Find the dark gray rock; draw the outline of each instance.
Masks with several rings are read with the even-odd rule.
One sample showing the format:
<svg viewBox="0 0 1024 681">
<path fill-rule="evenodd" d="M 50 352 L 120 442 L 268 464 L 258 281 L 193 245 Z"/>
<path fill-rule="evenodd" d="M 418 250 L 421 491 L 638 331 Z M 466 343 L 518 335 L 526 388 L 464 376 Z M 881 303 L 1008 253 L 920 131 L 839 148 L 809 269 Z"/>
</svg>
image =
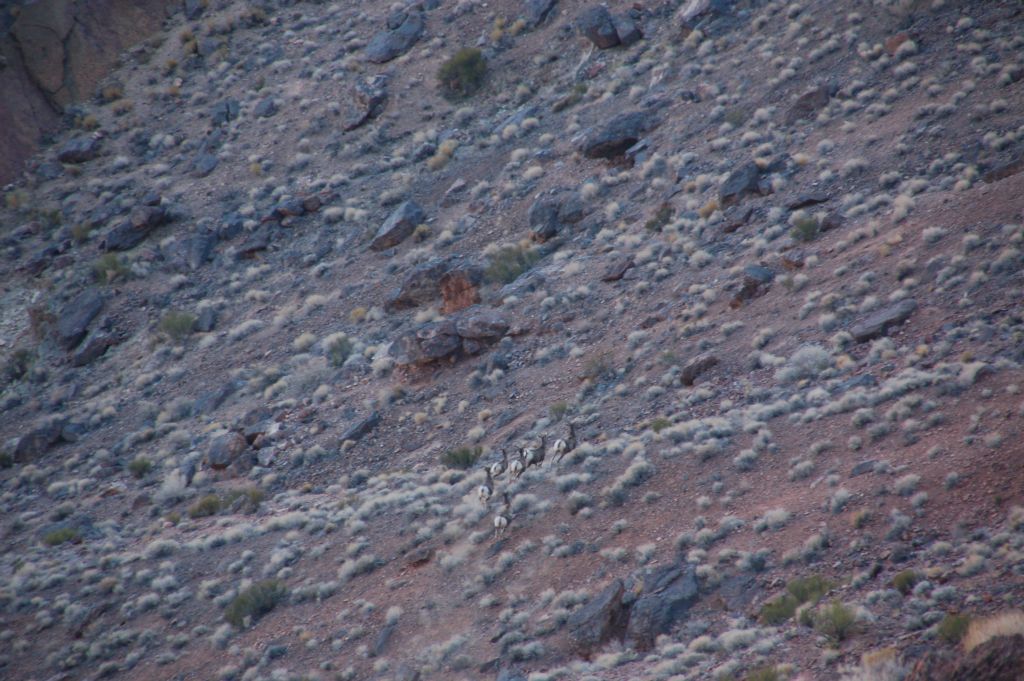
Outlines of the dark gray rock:
<svg viewBox="0 0 1024 681">
<path fill-rule="evenodd" d="M 863 342 L 874 339 L 887 334 L 890 329 L 908 319 L 918 307 L 914 299 L 905 299 L 873 313 L 863 320 L 853 325 L 849 330 L 856 342 Z"/>
<path fill-rule="evenodd" d="M 230 121 L 237 119 L 240 111 L 240 105 L 238 101 L 233 99 L 229 99 L 216 104 L 211 111 L 211 120 L 214 125 L 222 125 Z"/>
<path fill-rule="evenodd" d="M 624 633 L 628 616 L 628 608 L 623 604 L 624 585 L 621 579 L 615 579 L 595 597 L 570 615 L 566 627 L 570 644 L 575 652 L 585 657 L 589 657 L 599 647 L 614 637 L 620 637 Z"/>
<path fill-rule="evenodd" d="M 385 625 L 381 630 L 368 651 L 369 657 L 379 657 L 384 651 L 398 623 L 393 622 Z"/>
<path fill-rule="evenodd" d="M 651 649 L 657 636 L 670 633 L 673 628 L 686 614 L 698 597 L 699 590 L 693 566 L 689 565 L 682 568 L 669 565 L 644 572 L 639 576 L 640 594 L 631 606 L 626 631 L 626 640 L 631 643 L 639 650 L 647 650 Z"/>
<path fill-rule="evenodd" d="M 786 207 L 790 210 L 795 210 L 810 206 L 828 202 L 830 199 L 830 195 L 823 191 L 811 191 L 799 195 L 789 202 Z"/>
<path fill-rule="evenodd" d="M 255 106 L 253 110 L 254 115 L 261 118 L 267 118 L 277 114 L 278 108 L 273 98 L 268 97 L 259 101 Z"/>
<path fill-rule="evenodd" d="M 58 344 L 65 350 L 70 350 L 76 347 L 86 335 L 89 325 L 103 307 L 104 303 L 103 296 L 95 289 L 87 289 L 70 301 L 59 313 L 56 326 Z"/>
<path fill-rule="evenodd" d="M 585 9 L 578 17 L 576 23 L 578 32 L 589 40 L 600 49 L 606 49 L 617 46 L 619 42 L 619 37 L 611 15 L 605 7 L 599 5 Z"/>
<path fill-rule="evenodd" d="M 44 453 L 62 440 L 61 436 L 66 420 L 60 417 L 48 419 L 37 425 L 27 433 L 19 438 L 12 453 L 14 461 L 21 463 L 30 461 Z"/>
<path fill-rule="evenodd" d="M 829 87 L 826 85 L 822 85 L 800 95 L 786 113 L 785 118 L 786 125 L 791 125 L 801 120 L 808 120 L 815 116 L 817 112 L 828 104 L 830 98 Z"/>
<path fill-rule="evenodd" d="M 216 470 L 223 470 L 227 468 L 248 448 L 248 443 L 242 434 L 235 432 L 231 432 L 215 437 L 211 442 L 207 450 L 205 461 L 212 468 Z"/>
<path fill-rule="evenodd" d="M 722 184 L 719 190 L 719 202 L 722 209 L 737 203 L 747 194 L 757 194 L 761 192 L 760 186 L 761 170 L 754 162 L 748 162 L 732 172 Z"/>
<path fill-rule="evenodd" d="M 656 125 L 652 115 L 642 111 L 634 111 L 617 115 L 599 129 L 586 131 L 578 147 L 587 158 L 612 158 L 623 155 L 628 149 L 638 142 L 642 135 Z"/>
<path fill-rule="evenodd" d="M 270 229 L 268 224 L 263 224 L 246 239 L 239 247 L 237 253 L 238 257 L 244 259 L 250 259 L 255 257 L 257 253 L 265 250 L 269 247 L 271 236 Z"/>
<path fill-rule="evenodd" d="M 510 326 L 509 321 L 501 312 L 492 308 L 480 306 L 475 306 L 466 310 L 456 321 L 456 331 L 460 337 L 476 340 L 498 340 L 506 334 Z"/>
<path fill-rule="evenodd" d="M 196 401 L 193 408 L 193 413 L 207 415 L 212 413 L 228 399 L 241 385 L 237 382 L 231 381 L 214 390 L 201 395 Z"/>
<path fill-rule="evenodd" d="M 218 240 L 216 233 L 208 230 L 201 230 L 189 238 L 187 242 L 187 249 L 185 253 L 186 263 L 190 270 L 194 271 L 198 269 L 209 260 Z"/>
<path fill-rule="evenodd" d="M 356 441 L 360 440 L 372 431 L 380 423 L 380 415 L 376 410 L 368 416 L 358 421 L 343 432 L 341 436 L 342 443 L 347 440 Z"/>
<path fill-rule="evenodd" d="M 850 477 L 857 477 L 873 471 L 878 462 L 874 459 L 864 461 L 857 464 L 851 469 Z"/>
<path fill-rule="evenodd" d="M 344 131 L 351 131 L 361 126 L 380 115 L 386 107 L 388 99 L 387 86 L 387 77 L 383 75 L 377 75 L 367 80 L 361 80 L 352 88 L 343 125 Z"/>
<path fill-rule="evenodd" d="M 449 258 L 437 258 L 414 267 L 410 270 L 397 290 L 393 292 L 385 304 L 385 310 L 394 311 L 411 308 L 434 300 L 440 296 L 440 280 L 450 267 L 451 263 Z"/>
<path fill-rule="evenodd" d="M 719 362 L 718 358 L 711 354 L 706 354 L 693 359 L 681 369 L 680 379 L 685 386 L 692 386 L 698 377 L 718 364 Z"/>
<path fill-rule="evenodd" d="M 185 15 L 188 20 L 194 20 L 200 17 L 203 13 L 206 7 L 206 3 L 201 0 L 184 0 L 184 11 Z"/>
<path fill-rule="evenodd" d="M 529 28 L 535 28 L 544 22 L 551 14 L 552 9 L 555 7 L 556 0 L 525 0 L 524 7 L 525 20 Z"/>
<path fill-rule="evenodd" d="M 153 230 L 167 221 L 168 214 L 163 207 L 143 205 L 133 209 L 128 220 L 121 222 L 106 233 L 101 243 L 101 249 L 108 251 L 122 251 L 131 249 L 142 243 Z"/>
<path fill-rule="evenodd" d="M 410 236 L 418 225 L 425 221 L 426 216 L 422 208 L 415 201 L 405 201 L 397 207 L 391 215 L 379 229 L 370 244 L 370 249 L 378 251 L 394 247 Z"/>
<path fill-rule="evenodd" d="M 395 29 L 385 30 L 377 34 L 369 41 L 364 50 L 365 57 L 368 61 L 378 64 L 388 62 L 407 52 L 419 40 L 424 30 L 425 24 L 422 14 L 416 11 L 411 11 L 406 17 L 402 24 Z"/>
<path fill-rule="evenodd" d="M 198 177 L 204 177 L 210 174 L 217 166 L 219 161 L 216 155 L 209 153 L 202 153 L 193 161 L 193 173 Z"/>
<path fill-rule="evenodd" d="M 450 320 L 428 323 L 400 337 L 393 346 L 395 359 L 399 364 L 410 365 L 422 365 L 454 356 L 461 348 L 462 340 L 458 334 L 454 322 Z"/>
<path fill-rule="evenodd" d="M 64 163 L 72 163 L 76 164 L 86 162 L 95 158 L 99 155 L 100 147 L 100 141 L 92 137 L 76 137 L 65 143 L 58 151 L 58 159 Z"/>
<path fill-rule="evenodd" d="M 617 255 L 611 257 L 606 263 L 605 268 L 601 276 L 601 280 L 607 282 L 612 282 L 621 280 L 625 274 L 635 263 L 631 255 Z"/>
<path fill-rule="evenodd" d="M 196 319 L 195 330 L 202 333 L 207 333 L 216 328 L 217 318 L 217 311 L 211 306 L 206 306 L 201 309 Z"/>
<path fill-rule="evenodd" d="M 86 366 L 105 354 L 108 349 L 117 343 L 117 339 L 110 335 L 102 333 L 98 333 L 87 339 L 85 343 L 71 356 L 70 361 L 71 365 L 77 367 Z"/>
<path fill-rule="evenodd" d="M 629 13 L 615 14 L 612 19 L 615 30 L 620 44 L 625 47 L 630 46 L 638 42 L 643 38 L 643 34 L 639 26 L 633 17 Z"/>
<path fill-rule="evenodd" d="M 558 233 L 561 223 L 559 216 L 561 202 L 556 196 L 544 195 L 535 200 L 528 212 L 528 220 L 531 232 L 531 237 L 536 240 L 544 241 L 553 237 Z"/>
</svg>

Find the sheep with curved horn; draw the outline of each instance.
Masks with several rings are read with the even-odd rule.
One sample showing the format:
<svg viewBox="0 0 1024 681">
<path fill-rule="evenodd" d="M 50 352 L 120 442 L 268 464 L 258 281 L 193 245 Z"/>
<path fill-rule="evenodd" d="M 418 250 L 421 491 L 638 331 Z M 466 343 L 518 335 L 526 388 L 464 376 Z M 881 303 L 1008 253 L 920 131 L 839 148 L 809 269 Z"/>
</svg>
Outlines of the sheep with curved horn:
<svg viewBox="0 0 1024 681">
<path fill-rule="evenodd" d="M 485 467 L 486 481 L 477 488 L 477 495 L 482 505 L 486 506 L 494 491 L 494 485 L 489 468 Z"/>
<path fill-rule="evenodd" d="M 501 449 L 502 457 L 502 461 L 492 463 L 489 468 L 490 475 L 495 478 L 502 474 L 508 468 L 509 464 L 508 455 L 504 448 Z"/>
<path fill-rule="evenodd" d="M 575 449 L 577 444 L 577 439 L 574 427 L 574 423 L 570 421 L 568 427 L 568 434 L 566 438 L 560 438 L 556 440 L 552 448 L 553 454 L 552 460 L 556 463 L 560 462 L 565 455 Z"/>
<path fill-rule="evenodd" d="M 497 539 L 508 527 L 512 518 L 511 509 L 511 504 L 507 492 L 503 493 L 504 504 L 495 514 L 493 521 L 495 531 L 494 538 Z"/>
<path fill-rule="evenodd" d="M 509 464 L 509 475 L 512 480 L 517 480 L 523 473 L 526 467 L 522 457 L 522 452 L 520 451 L 515 459 L 512 460 Z"/>
</svg>

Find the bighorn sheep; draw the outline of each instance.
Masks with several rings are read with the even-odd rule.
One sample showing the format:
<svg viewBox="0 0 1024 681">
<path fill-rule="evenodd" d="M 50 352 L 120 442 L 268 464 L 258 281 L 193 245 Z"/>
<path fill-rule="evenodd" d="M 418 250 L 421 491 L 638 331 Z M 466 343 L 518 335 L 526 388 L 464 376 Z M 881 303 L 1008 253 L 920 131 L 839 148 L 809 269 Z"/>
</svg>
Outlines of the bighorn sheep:
<svg viewBox="0 0 1024 681">
<path fill-rule="evenodd" d="M 520 451 L 516 458 L 511 461 L 509 465 L 509 474 L 512 480 L 517 480 L 522 474 L 526 467 L 522 459 L 522 452 Z"/>
<path fill-rule="evenodd" d="M 494 485 L 489 468 L 485 467 L 486 481 L 477 488 L 477 495 L 482 505 L 486 506 L 494 491 Z"/>
<path fill-rule="evenodd" d="M 568 434 L 566 438 L 560 438 L 556 440 L 552 448 L 553 455 L 552 459 L 556 463 L 560 462 L 565 455 L 575 449 L 577 441 L 574 425 L 571 421 L 568 427 Z"/>
<path fill-rule="evenodd" d="M 499 462 L 492 463 L 489 468 L 490 475 L 495 478 L 502 474 L 508 467 L 509 463 L 507 454 L 504 448 L 501 449 L 502 456 L 502 460 Z"/>
<path fill-rule="evenodd" d="M 496 512 L 493 521 L 495 531 L 494 538 L 497 539 L 507 528 L 512 518 L 511 509 L 511 504 L 507 492 L 503 492 L 504 505 Z"/>
<path fill-rule="evenodd" d="M 541 435 L 539 446 L 535 447 L 527 447 L 521 450 L 521 455 L 523 459 L 525 469 L 533 465 L 541 465 L 545 458 L 545 437 Z"/>
</svg>

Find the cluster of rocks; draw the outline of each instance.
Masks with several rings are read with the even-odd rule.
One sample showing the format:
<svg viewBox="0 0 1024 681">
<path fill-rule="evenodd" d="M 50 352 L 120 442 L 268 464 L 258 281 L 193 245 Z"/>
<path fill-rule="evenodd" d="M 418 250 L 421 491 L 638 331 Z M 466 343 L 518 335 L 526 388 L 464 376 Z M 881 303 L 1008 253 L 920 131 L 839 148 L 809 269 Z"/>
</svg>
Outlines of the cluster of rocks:
<svg viewBox="0 0 1024 681">
<path fill-rule="evenodd" d="M 426 323 L 398 338 L 391 346 L 391 355 L 398 364 L 407 366 L 424 365 L 443 360 L 453 360 L 462 355 L 476 355 L 506 335 L 511 327 L 510 321 L 500 311 L 483 306 L 473 306 L 450 318 L 440 321 Z"/>
<path fill-rule="evenodd" d="M 631 9 L 625 12 L 613 14 L 602 4 L 585 9 L 578 17 L 576 23 L 579 33 L 600 49 L 606 49 L 618 46 L 627 47 L 634 44 L 644 37 L 638 22 L 641 14 L 638 9 Z"/>
</svg>

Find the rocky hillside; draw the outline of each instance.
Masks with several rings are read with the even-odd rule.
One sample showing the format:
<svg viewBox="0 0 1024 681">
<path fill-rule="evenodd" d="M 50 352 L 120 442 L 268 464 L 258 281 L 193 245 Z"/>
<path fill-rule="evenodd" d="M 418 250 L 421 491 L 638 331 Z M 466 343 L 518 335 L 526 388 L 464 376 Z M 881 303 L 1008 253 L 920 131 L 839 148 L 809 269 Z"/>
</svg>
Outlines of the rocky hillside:
<svg viewBox="0 0 1024 681">
<path fill-rule="evenodd" d="M 425 0 L 411 4 L 215 0 L 183 3 L 156 37 L 129 51 L 5 194 L 0 217 L 0 535 L 0 670 L 9 679 L 456 679 L 543 680 L 1021 679 L 1024 643 L 1024 370 L 1024 7 L 1019 2 L 690 0 L 601 6 L 578 0 Z"/>
</svg>

